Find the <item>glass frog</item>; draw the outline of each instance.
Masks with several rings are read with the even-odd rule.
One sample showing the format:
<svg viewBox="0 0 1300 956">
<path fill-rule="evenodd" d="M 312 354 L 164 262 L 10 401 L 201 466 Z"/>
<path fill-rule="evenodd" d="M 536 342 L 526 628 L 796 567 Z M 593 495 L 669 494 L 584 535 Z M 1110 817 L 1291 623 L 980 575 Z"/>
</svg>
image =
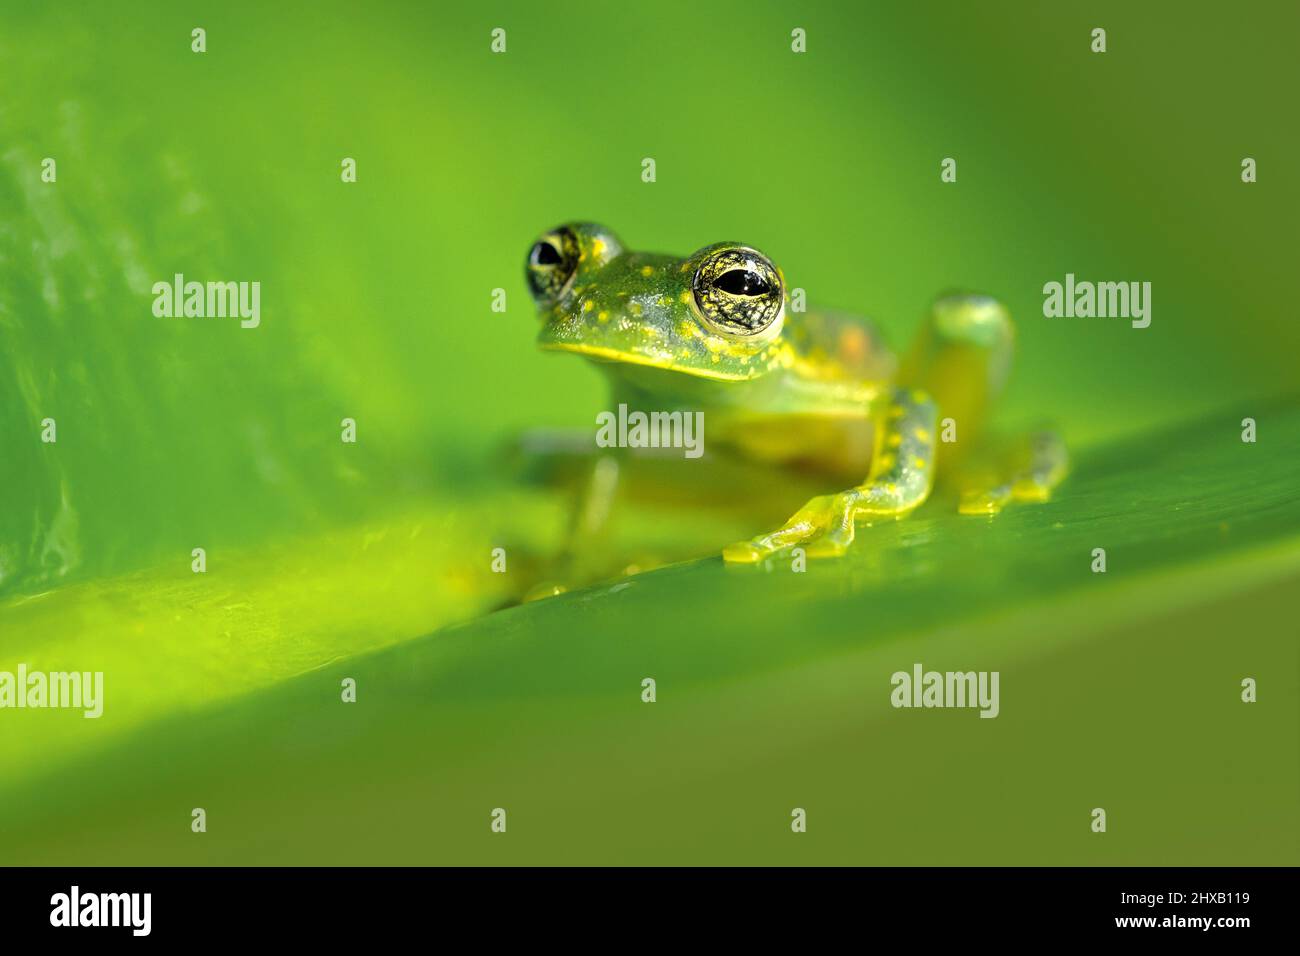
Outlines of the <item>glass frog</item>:
<svg viewBox="0 0 1300 956">
<path fill-rule="evenodd" d="M 573 222 L 544 233 L 529 249 L 524 271 L 542 324 L 537 343 L 542 349 L 576 353 L 596 363 L 610 377 L 612 406 L 644 411 L 703 413 L 709 456 L 737 456 L 769 470 L 822 474 L 829 485 L 838 475 L 846 488 L 814 496 L 779 527 L 722 548 L 726 563 L 757 563 L 785 549 L 802 548 L 808 558 L 840 556 L 853 546 L 859 523 L 904 517 L 928 499 L 938 473 L 951 472 L 961 513 L 992 515 L 1012 501 L 1044 502 L 1067 473 L 1067 457 L 1061 440 L 1046 432 L 1008 443 L 989 440 L 984 424 L 1010 370 L 1014 331 L 1006 309 L 992 297 L 972 294 L 948 294 L 935 301 L 909 353 L 897 361 L 870 320 L 837 312 L 792 309 L 784 275 L 771 259 L 751 246 L 727 242 L 711 244 L 686 257 L 630 251 L 612 231 L 598 224 Z M 580 550 L 608 516 L 619 479 L 621 449 L 591 449 L 590 471 L 575 509 L 569 553 Z M 681 463 L 689 488 L 706 484 L 702 474 L 692 483 L 690 460 Z M 694 493 L 684 489 L 679 501 L 689 505 Z"/>
</svg>

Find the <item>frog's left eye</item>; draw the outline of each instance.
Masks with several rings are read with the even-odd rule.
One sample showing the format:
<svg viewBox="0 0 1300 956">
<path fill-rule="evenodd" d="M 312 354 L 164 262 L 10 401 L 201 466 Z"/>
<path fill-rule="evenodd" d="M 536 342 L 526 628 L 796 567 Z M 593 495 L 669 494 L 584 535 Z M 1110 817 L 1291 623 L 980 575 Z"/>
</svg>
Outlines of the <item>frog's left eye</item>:
<svg viewBox="0 0 1300 956">
<path fill-rule="evenodd" d="M 693 281 L 693 298 L 697 312 L 714 330 L 733 336 L 754 336 L 779 330 L 778 322 L 783 313 L 784 291 L 781 277 L 774 265 L 762 254 L 748 247 L 727 247 L 708 255 L 697 268 Z"/>
<path fill-rule="evenodd" d="M 576 272 L 579 256 L 579 245 L 576 235 L 568 228 L 560 228 L 545 235 L 534 244 L 530 251 L 526 265 L 526 277 L 533 295 L 540 300 L 552 301 L 558 299 Z"/>
</svg>

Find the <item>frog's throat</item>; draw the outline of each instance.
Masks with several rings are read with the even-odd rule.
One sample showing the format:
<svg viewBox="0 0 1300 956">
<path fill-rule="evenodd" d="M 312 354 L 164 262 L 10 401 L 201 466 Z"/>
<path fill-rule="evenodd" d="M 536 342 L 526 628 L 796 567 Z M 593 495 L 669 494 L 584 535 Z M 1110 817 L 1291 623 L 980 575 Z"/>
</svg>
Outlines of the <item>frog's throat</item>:
<svg viewBox="0 0 1300 956">
<path fill-rule="evenodd" d="M 764 370 L 757 368 L 745 374 L 676 364 L 649 356 L 612 348 L 574 342 L 543 341 L 538 343 L 539 349 L 546 351 L 567 352 L 581 355 L 595 362 L 603 364 L 623 364 L 640 365 L 716 381 L 748 381 L 761 376 Z"/>
</svg>

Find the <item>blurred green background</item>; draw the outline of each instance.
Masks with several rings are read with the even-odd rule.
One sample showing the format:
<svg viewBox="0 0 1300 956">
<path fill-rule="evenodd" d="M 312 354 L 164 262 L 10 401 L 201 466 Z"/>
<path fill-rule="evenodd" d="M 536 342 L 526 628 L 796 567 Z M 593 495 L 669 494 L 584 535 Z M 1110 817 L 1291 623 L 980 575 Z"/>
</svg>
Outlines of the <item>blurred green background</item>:
<svg viewBox="0 0 1300 956">
<path fill-rule="evenodd" d="M 605 862 L 1292 863 L 1300 862 L 1300 675 L 1292 596 L 1300 579 L 1295 271 L 1295 4 L 1037 4 L 665 4 L 103 4 L 7 5 L 0 28 L 0 668 L 104 669 L 108 698 L 101 721 L 57 711 L 0 712 L 0 862 Z M 963 286 L 999 295 L 1018 319 L 1019 351 L 1002 421 L 1056 421 L 1079 467 L 1054 504 L 972 524 L 936 501 L 897 526 L 873 528 L 850 559 L 797 576 L 724 568 L 716 557 L 483 617 L 510 589 L 486 570 L 490 546 L 546 552 L 562 519 L 562 502 L 511 483 L 494 451 L 529 425 L 588 425 L 604 403 L 602 380 L 577 359 L 538 355 L 521 260 L 537 233 L 570 218 L 605 221 L 633 248 L 683 253 L 724 238 L 760 246 L 815 303 L 873 315 L 901 348 L 937 292 Z M 916 661 L 940 669 L 1002 669 L 1002 717 L 890 710 L 888 675 Z M 150 286 L 174 275 L 262 282 L 262 324 L 153 317 Z M 1081 279 L 1151 281 L 1153 322 L 1042 318 L 1042 285 L 1070 271 Z M 697 521 L 686 505 L 638 526 L 661 535 Z M 507 837 L 487 832 L 494 806 L 511 811 Z M 342 675 L 361 683 L 355 707 L 337 702 Z M 1087 831 L 1092 807 L 1108 807 L 1111 833 Z M 1243 676 L 1260 679 L 1259 704 L 1237 701 Z M 809 809 L 809 834 L 788 832 L 792 806 Z M 209 810 L 210 833 L 189 833 L 192 806 Z M 1111 554 L 1105 578 L 1087 572 L 1096 546 Z M 640 703 L 642 677 L 660 680 L 660 702 Z M 1260 420 L 1257 445 L 1238 440 L 1245 415 Z M 209 573 L 190 573 L 192 547 L 207 548 Z M 358 421 L 358 444 L 339 442 L 341 418 Z M 1108 53 L 1089 52 L 1094 26 L 1108 29 Z M 1259 161 L 1259 183 L 1240 182 L 1244 156 Z M 357 159 L 358 182 L 340 183 L 341 158 Z M 940 183 L 939 163 L 956 157 L 958 183 Z M 39 442 L 44 417 L 57 419 L 58 444 Z M 40 182 L 42 158 L 57 159 L 58 183 Z M 792 28 L 807 30 L 807 54 L 790 52 Z M 190 52 L 192 28 L 207 30 L 207 53 Z M 507 53 L 489 52 L 494 27 L 507 30 Z M 657 183 L 641 182 L 641 158 L 657 160 Z M 507 289 L 507 313 L 489 310 L 493 288 Z"/>
</svg>

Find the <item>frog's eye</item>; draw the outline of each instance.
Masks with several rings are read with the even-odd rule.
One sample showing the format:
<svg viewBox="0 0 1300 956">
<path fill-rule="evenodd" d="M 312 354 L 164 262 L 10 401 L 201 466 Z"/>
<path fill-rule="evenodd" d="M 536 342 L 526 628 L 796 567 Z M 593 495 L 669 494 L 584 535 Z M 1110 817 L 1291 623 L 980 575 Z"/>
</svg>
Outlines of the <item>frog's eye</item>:
<svg viewBox="0 0 1300 956">
<path fill-rule="evenodd" d="M 529 253 L 526 265 L 526 276 L 533 295 L 540 300 L 552 301 L 558 299 L 576 272 L 579 256 L 579 245 L 576 235 L 568 228 L 560 228 L 545 235 L 534 244 Z"/>
<path fill-rule="evenodd" d="M 706 323 L 715 330 L 732 336 L 756 336 L 772 330 L 783 314 L 784 292 L 781 278 L 773 263 L 757 251 L 746 247 L 729 247 L 713 253 L 703 260 L 695 272 L 692 291 L 696 310 Z"/>
</svg>

